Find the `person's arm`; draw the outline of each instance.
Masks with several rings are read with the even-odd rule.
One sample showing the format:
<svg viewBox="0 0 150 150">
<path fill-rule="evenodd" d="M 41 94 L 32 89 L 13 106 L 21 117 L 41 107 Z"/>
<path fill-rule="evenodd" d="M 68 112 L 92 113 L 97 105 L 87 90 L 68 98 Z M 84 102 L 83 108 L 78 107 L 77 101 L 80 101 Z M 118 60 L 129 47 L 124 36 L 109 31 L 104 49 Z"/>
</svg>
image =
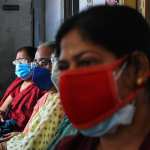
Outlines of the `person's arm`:
<svg viewBox="0 0 150 150">
<path fill-rule="evenodd" d="M 4 134 L 3 137 L 0 138 L 0 143 L 5 142 L 6 142 L 12 138 L 12 137 L 16 136 L 20 133 L 22 132 L 12 132 L 10 133 Z"/>
<path fill-rule="evenodd" d="M 11 103 L 13 99 L 11 95 L 9 95 L 1 106 L 0 109 L 0 111 L 5 112 L 8 107 Z"/>
<path fill-rule="evenodd" d="M 0 150 L 7 150 L 7 145 L 4 141 L 3 143 L 0 143 Z"/>
<path fill-rule="evenodd" d="M 12 100 L 13 99 L 11 95 L 9 95 L 1 106 L 0 109 L 0 121 L 4 122 L 2 121 L 4 121 L 3 116 L 5 113 L 5 112 L 10 104 L 11 104 Z"/>
</svg>

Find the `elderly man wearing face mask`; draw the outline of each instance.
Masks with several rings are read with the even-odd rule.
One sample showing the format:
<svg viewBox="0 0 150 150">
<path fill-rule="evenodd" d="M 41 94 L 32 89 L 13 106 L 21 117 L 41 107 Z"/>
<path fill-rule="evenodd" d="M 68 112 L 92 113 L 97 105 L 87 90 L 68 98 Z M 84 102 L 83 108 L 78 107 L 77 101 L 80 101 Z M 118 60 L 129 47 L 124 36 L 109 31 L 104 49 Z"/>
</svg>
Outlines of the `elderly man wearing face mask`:
<svg viewBox="0 0 150 150">
<path fill-rule="evenodd" d="M 35 55 L 34 64 L 36 66 L 34 70 L 32 79 L 35 84 L 42 89 L 49 90 L 53 87 L 53 85 L 51 81 L 51 64 L 52 66 L 51 61 L 51 55 L 53 51 L 53 45 L 49 45 L 48 43 L 44 43 L 39 46 Z"/>
</svg>

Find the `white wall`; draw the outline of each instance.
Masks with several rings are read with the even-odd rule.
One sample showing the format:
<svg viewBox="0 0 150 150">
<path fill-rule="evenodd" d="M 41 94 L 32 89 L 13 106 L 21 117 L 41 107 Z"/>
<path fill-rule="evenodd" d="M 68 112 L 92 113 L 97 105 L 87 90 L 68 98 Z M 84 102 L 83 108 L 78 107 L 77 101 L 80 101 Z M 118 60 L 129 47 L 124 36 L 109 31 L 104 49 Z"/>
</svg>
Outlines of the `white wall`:
<svg viewBox="0 0 150 150">
<path fill-rule="evenodd" d="M 94 1 L 94 5 L 101 5 L 105 4 L 105 1 L 107 0 L 92 0 Z"/>
<path fill-rule="evenodd" d="M 53 41 L 55 38 L 56 33 L 60 25 L 63 20 L 63 0 L 46 0 L 46 19 L 45 17 L 46 21 L 46 41 Z"/>
<path fill-rule="evenodd" d="M 105 0 L 79 0 L 79 10 L 81 11 L 88 8 L 89 7 L 93 6 L 94 5 L 101 5 L 105 4 Z"/>
</svg>

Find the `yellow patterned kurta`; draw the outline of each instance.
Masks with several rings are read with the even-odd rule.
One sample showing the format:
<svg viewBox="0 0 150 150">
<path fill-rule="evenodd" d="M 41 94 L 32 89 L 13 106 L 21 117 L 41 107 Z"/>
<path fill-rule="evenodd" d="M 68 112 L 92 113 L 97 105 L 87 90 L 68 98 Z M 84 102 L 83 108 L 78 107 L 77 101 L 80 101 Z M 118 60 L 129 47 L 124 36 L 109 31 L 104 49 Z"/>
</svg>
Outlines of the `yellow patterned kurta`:
<svg viewBox="0 0 150 150">
<path fill-rule="evenodd" d="M 64 115 L 60 102 L 58 94 L 54 93 L 48 93 L 50 94 L 45 94 L 38 102 L 35 107 L 32 115 L 23 133 L 20 134 L 14 137 L 9 141 L 7 143 L 7 149 L 10 150 L 46 150 L 49 144 L 54 137 L 61 121 L 63 120 Z"/>
</svg>

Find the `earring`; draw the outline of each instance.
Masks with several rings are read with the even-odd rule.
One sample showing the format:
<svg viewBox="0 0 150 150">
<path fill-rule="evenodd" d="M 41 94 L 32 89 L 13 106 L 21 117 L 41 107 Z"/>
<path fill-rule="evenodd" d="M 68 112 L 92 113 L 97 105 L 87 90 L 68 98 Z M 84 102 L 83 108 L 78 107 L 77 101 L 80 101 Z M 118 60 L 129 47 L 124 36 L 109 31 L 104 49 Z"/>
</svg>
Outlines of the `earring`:
<svg viewBox="0 0 150 150">
<path fill-rule="evenodd" d="M 137 78 L 137 85 L 141 85 L 143 82 L 144 81 L 143 78 L 139 78 L 138 80 Z"/>
</svg>

